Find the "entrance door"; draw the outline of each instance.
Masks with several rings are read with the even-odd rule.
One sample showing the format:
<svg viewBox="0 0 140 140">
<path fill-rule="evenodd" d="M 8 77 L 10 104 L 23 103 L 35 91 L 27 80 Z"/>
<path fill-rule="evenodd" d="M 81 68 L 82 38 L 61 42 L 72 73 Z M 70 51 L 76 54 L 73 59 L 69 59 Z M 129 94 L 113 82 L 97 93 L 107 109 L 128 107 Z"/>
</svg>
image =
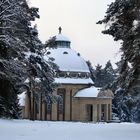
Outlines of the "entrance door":
<svg viewBox="0 0 140 140">
<path fill-rule="evenodd" d="M 86 108 L 87 108 L 87 121 L 93 121 L 93 106 L 89 104 L 88 104 Z"/>
<path fill-rule="evenodd" d="M 106 121 L 106 104 L 102 104 L 101 107 L 101 121 Z"/>
</svg>

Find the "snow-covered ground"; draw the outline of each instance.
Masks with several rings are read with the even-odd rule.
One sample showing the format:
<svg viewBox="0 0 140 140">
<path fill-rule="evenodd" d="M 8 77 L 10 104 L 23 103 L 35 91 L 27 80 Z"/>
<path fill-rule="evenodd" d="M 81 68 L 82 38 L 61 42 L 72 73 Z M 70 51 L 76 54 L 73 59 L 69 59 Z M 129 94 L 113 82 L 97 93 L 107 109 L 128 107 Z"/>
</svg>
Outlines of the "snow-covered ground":
<svg viewBox="0 0 140 140">
<path fill-rule="evenodd" d="M 120 123 L 98 124 L 90 123 L 70 122 L 51 122 L 37 121 L 17 120 L 0 120 L 0 140 L 140 140 L 140 124 Z"/>
</svg>

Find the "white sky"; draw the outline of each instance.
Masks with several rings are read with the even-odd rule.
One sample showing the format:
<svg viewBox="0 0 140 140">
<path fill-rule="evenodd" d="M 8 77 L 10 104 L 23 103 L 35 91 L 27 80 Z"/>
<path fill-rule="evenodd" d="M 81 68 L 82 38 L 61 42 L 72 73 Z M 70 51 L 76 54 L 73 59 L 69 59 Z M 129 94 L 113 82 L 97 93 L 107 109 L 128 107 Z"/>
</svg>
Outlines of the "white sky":
<svg viewBox="0 0 140 140">
<path fill-rule="evenodd" d="M 107 5 L 111 3 L 111 2 L 115 0 L 29 0 L 31 5 L 34 6 L 38 7 L 40 10 L 39 15 L 40 13 L 41 18 L 38 20 L 36 22 L 38 26 L 39 34 L 40 39 L 44 42 L 50 38 L 50 37 L 55 35 L 58 34 L 58 27 L 61 26 L 63 30 L 62 29 L 62 33 L 68 37 L 71 41 L 72 42 L 71 47 L 75 50 L 79 52 L 84 59 L 89 60 L 90 60 L 93 65 L 94 66 L 98 64 L 98 63 L 103 65 L 110 59 L 113 63 L 118 61 L 119 55 L 118 57 L 119 49 L 119 43 L 114 42 L 112 37 L 107 35 L 104 35 L 100 32 L 104 29 L 104 25 L 97 25 L 96 22 L 104 17 L 107 7 Z"/>
</svg>

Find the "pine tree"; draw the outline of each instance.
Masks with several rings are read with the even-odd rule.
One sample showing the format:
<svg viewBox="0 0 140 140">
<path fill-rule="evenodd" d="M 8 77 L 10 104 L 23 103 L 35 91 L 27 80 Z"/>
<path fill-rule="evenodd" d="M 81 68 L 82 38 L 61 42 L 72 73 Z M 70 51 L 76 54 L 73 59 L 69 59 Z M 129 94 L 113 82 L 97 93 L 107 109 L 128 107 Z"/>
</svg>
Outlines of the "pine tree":
<svg viewBox="0 0 140 140">
<path fill-rule="evenodd" d="M 112 83 L 114 80 L 116 76 L 115 71 L 113 68 L 112 63 L 111 65 L 110 59 L 106 64 L 104 70 L 103 68 L 104 74 L 104 80 L 106 84 L 106 85 Z"/>
<path fill-rule="evenodd" d="M 115 91 L 116 97 L 114 98 L 120 98 L 118 109 L 119 110 L 120 110 L 118 115 L 121 116 L 120 119 L 126 121 L 135 121 L 140 122 L 139 116 L 140 116 L 139 106 L 140 102 L 140 60 L 139 62 L 140 56 L 140 15 L 140 1 L 138 0 L 116 0 L 115 2 L 111 3 L 108 9 L 107 10 L 105 18 L 101 21 L 97 22 L 101 24 L 106 24 L 106 29 L 102 33 L 107 34 L 113 36 L 115 41 L 121 40 L 122 41 L 121 52 L 122 50 L 121 65 L 120 72 L 116 82 L 117 84 L 117 88 Z"/>
<path fill-rule="evenodd" d="M 103 66 L 99 64 L 96 66 L 95 73 L 95 86 L 98 87 L 103 87 L 104 85 L 104 80 L 103 79 L 104 75 L 102 67 Z"/>
<path fill-rule="evenodd" d="M 88 61 L 86 62 L 88 66 L 90 71 L 90 76 L 91 74 L 90 78 L 91 76 L 92 81 L 95 81 L 95 70 L 94 70 L 90 61 Z"/>
<path fill-rule="evenodd" d="M 15 0 L 2 0 L 0 3 L 0 66 L 1 64 L 0 71 L 0 94 L 3 107 L 3 109 L 0 113 L 2 115 L 5 117 L 10 117 L 17 116 L 16 119 L 18 116 L 16 109 L 17 111 L 18 109 L 18 105 L 16 106 L 17 108 L 15 108 L 15 103 L 17 100 L 17 96 L 16 91 L 14 86 L 16 81 L 20 82 L 21 78 L 20 78 L 23 73 L 24 76 L 24 66 L 21 62 L 16 59 L 16 56 L 20 58 L 21 54 L 19 50 L 19 44 L 21 44 L 20 40 L 15 36 L 14 32 L 17 31 L 17 26 L 19 23 L 17 19 L 22 17 L 21 11 L 21 7 L 19 2 Z M 13 101 L 13 99 L 15 99 L 14 102 Z"/>
<path fill-rule="evenodd" d="M 110 85 L 114 80 L 116 76 L 115 71 L 112 66 L 111 62 L 109 61 L 108 61 L 105 66 L 106 67 L 102 68 L 102 65 L 98 64 L 96 67 L 96 68 L 94 72 L 95 78 L 95 85 L 96 87 L 100 87 L 104 88 L 107 87 L 105 88 L 109 87 L 109 83 Z"/>
<path fill-rule="evenodd" d="M 27 90 L 27 95 L 31 97 L 31 95 L 36 96 L 36 101 L 40 95 L 44 96 L 44 101 L 48 95 L 53 100 L 52 92 L 53 88 L 53 71 L 51 67 L 49 62 L 46 62 L 43 58 L 43 52 L 44 46 L 38 38 L 38 32 L 36 28 L 31 26 L 31 21 L 35 21 L 35 18 L 39 18 L 38 12 L 38 8 L 29 8 L 28 4 L 27 4 L 26 0 L 2 0 L 0 3 L 0 86 L 0 100 L 0 116 L 16 118 L 18 117 L 18 103 L 17 94 Z M 33 119 L 33 112 L 34 111 L 30 110 L 30 119 Z M 31 107 L 31 98 L 30 99 L 30 109 Z M 30 82 L 25 82 L 27 80 Z"/>
</svg>

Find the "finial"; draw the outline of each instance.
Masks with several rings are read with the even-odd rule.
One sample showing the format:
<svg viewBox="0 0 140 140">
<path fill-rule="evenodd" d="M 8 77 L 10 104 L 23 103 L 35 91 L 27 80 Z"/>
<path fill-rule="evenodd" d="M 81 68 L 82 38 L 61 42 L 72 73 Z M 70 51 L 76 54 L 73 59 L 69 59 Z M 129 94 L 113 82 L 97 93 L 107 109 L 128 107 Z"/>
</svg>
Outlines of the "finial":
<svg viewBox="0 0 140 140">
<path fill-rule="evenodd" d="M 59 34 L 61 34 L 62 30 L 62 28 L 61 27 L 57 28 L 59 29 Z"/>
</svg>

